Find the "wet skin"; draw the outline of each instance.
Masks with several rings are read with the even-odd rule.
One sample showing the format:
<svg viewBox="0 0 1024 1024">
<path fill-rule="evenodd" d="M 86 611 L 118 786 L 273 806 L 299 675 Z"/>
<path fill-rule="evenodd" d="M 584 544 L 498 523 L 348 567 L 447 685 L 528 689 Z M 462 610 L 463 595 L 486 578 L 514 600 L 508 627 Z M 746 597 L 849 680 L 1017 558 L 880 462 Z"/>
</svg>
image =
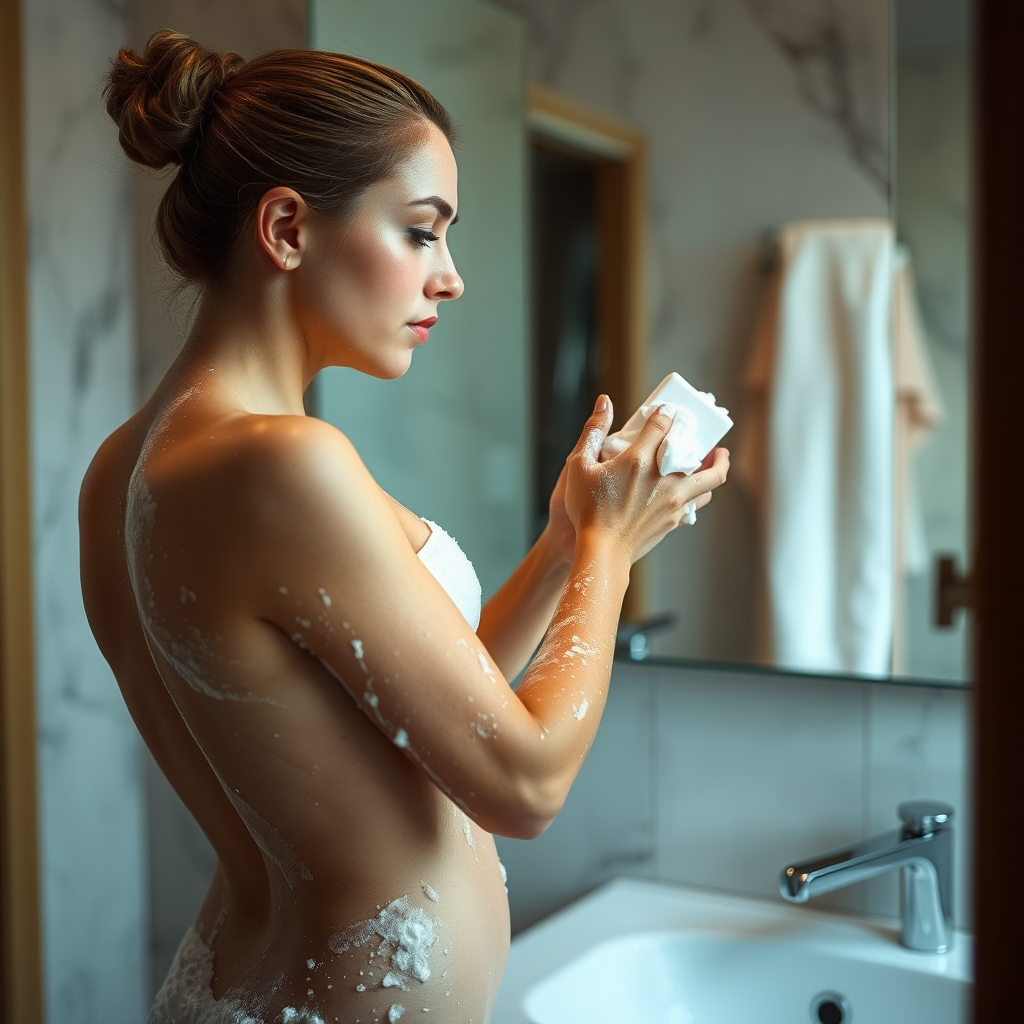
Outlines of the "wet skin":
<svg viewBox="0 0 1024 1024">
<path fill-rule="evenodd" d="M 557 813 L 594 737 L 607 694 L 615 627 L 631 564 L 678 524 L 686 501 L 706 502 L 728 472 L 728 454 L 719 449 L 693 477 L 659 478 L 654 457 L 669 420 L 655 415 L 630 451 L 604 464 L 595 459 L 613 414 L 608 403 L 595 410 L 552 498 L 550 526 L 508 582 L 486 606 L 476 634 L 416 556 L 429 528 L 379 489 L 342 433 L 302 414 L 302 391 L 323 365 L 346 365 L 384 379 L 404 373 L 421 338 L 412 328 L 463 290 L 445 241 L 457 203 L 455 159 L 434 129 L 391 178 L 372 186 L 352 220 L 340 225 L 314 217 L 290 189 L 271 189 L 253 219 L 253 246 L 241 246 L 231 284 L 206 293 L 192 333 L 153 398 L 101 447 L 83 485 L 81 508 L 83 590 L 90 623 L 149 749 L 214 846 L 219 863 L 196 925 L 214 952 L 213 994 L 241 996 L 269 1023 L 286 1007 L 314 1008 L 325 1020 L 384 1019 L 395 1002 L 437 1021 L 485 1021 L 493 1004 L 509 948 L 508 906 L 491 832 L 526 838 L 539 834 Z M 404 991 L 383 987 L 378 940 L 337 954 L 334 937 L 403 895 L 435 920 L 438 940 L 428 949 L 430 976 Z M 544 639 L 518 691 L 508 686 Z"/>
</svg>

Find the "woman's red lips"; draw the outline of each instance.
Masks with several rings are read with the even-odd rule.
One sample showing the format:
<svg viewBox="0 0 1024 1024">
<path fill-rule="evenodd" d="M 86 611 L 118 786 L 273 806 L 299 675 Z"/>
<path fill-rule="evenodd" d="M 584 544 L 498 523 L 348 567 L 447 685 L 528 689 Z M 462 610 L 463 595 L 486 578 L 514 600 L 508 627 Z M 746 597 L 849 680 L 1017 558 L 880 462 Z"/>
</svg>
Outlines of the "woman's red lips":
<svg viewBox="0 0 1024 1024">
<path fill-rule="evenodd" d="M 408 325 L 411 329 L 423 343 L 428 340 L 428 334 L 430 327 L 434 325 L 438 318 L 435 316 Z"/>
</svg>

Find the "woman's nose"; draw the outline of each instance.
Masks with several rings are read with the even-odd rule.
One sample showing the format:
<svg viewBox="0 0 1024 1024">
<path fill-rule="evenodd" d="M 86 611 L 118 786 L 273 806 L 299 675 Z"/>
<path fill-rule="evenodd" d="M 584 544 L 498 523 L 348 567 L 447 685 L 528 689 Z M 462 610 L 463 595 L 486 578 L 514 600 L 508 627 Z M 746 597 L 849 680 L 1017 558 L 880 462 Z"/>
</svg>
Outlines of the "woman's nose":
<svg viewBox="0 0 1024 1024">
<path fill-rule="evenodd" d="M 464 292 L 464 283 L 452 264 L 446 271 L 432 279 L 428 292 L 430 297 L 437 300 L 446 300 L 457 299 Z"/>
</svg>

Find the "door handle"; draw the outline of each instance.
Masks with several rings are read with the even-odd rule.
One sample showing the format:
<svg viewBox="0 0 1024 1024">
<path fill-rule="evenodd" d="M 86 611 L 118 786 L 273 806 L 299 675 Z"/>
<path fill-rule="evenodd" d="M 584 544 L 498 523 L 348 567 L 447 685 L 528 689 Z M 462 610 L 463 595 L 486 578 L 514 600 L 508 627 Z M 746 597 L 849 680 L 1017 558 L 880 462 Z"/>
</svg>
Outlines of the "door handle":
<svg viewBox="0 0 1024 1024">
<path fill-rule="evenodd" d="M 957 609 L 973 607 L 974 602 L 972 577 L 970 573 L 960 573 L 954 556 L 943 555 L 937 559 L 936 593 L 936 625 L 940 628 L 951 628 L 954 624 L 954 614 Z"/>
</svg>

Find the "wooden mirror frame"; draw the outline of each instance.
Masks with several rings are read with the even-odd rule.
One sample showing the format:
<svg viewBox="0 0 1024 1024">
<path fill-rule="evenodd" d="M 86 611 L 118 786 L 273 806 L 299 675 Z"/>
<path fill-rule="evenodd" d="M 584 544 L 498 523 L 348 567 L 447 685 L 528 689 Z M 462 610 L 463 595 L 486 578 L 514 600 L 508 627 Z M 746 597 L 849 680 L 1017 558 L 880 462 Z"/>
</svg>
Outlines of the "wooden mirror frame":
<svg viewBox="0 0 1024 1024">
<path fill-rule="evenodd" d="M 23 179 L 21 47 L 20 0 L 0 0 L 0 188 L 5 210 L 0 256 L 0 744 L 0 991 L 0 1012 L 9 1024 L 38 1024 L 42 1019 L 36 784 L 36 727 L 34 697 L 34 651 L 29 442 L 27 304 L 27 244 Z"/>
</svg>

